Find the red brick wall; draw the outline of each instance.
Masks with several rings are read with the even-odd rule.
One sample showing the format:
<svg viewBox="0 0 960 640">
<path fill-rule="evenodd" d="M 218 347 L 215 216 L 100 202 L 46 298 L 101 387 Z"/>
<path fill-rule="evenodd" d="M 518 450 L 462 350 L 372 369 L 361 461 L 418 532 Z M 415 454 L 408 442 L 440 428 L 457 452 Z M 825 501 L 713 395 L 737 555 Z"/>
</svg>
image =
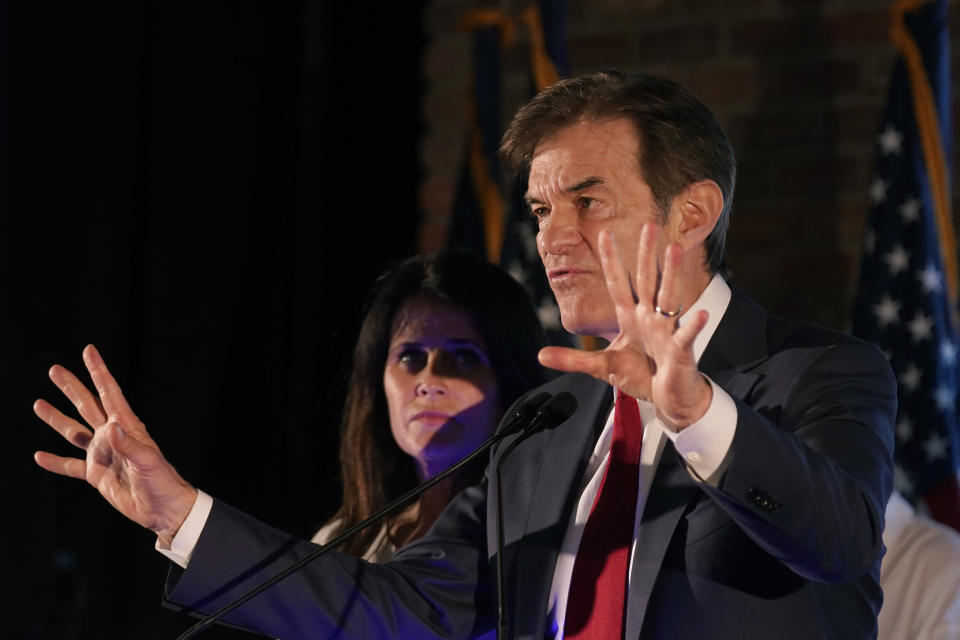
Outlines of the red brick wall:
<svg viewBox="0 0 960 640">
<path fill-rule="evenodd" d="M 872 177 L 876 134 L 895 53 L 887 38 L 887 0 L 740 0 L 733 2 L 698 0 L 570 0 L 567 39 L 573 74 L 605 67 L 653 72 L 671 77 L 691 88 L 713 109 L 732 141 L 740 165 L 726 258 L 737 283 L 771 311 L 843 329 L 848 327 L 858 275 L 862 235 L 869 206 L 867 189 Z M 424 218 L 420 246 L 427 251 L 442 245 L 463 147 L 470 73 L 469 36 L 455 28 L 461 14 L 474 5 L 473 0 L 434 0 L 425 15 L 429 40 L 425 60 L 425 74 L 422 203 Z M 504 57 L 504 123 L 527 96 L 527 35 L 519 28 L 517 41 Z M 951 21 L 956 26 L 958 9 L 952 2 Z"/>
</svg>

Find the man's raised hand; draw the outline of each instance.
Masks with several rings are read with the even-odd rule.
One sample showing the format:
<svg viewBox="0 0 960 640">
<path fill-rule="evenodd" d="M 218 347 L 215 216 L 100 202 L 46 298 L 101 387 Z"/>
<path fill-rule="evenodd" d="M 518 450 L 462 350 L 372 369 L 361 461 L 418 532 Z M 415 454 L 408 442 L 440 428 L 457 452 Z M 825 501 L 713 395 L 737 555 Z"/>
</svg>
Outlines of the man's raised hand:
<svg viewBox="0 0 960 640">
<path fill-rule="evenodd" d="M 37 400 L 34 405 L 35 414 L 73 445 L 85 451 L 84 457 L 64 457 L 42 451 L 36 452 L 34 458 L 39 466 L 50 472 L 85 480 L 99 491 L 110 504 L 129 519 L 155 532 L 167 548 L 194 504 L 197 492 L 166 460 L 140 420 L 130 408 L 117 384 L 97 350 L 91 345 L 84 348 L 83 359 L 98 395 L 93 394 L 75 375 L 62 366 L 54 365 L 49 372 L 50 378 L 74 406 L 86 425 L 63 413 L 44 400 Z"/>
<path fill-rule="evenodd" d="M 682 311 L 682 274 L 683 250 L 678 244 L 670 244 L 665 248 L 662 275 L 658 270 L 657 250 L 660 228 L 654 223 L 647 223 L 642 230 L 634 283 L 621 257 L 612 233 L 602 232 L 599 239 L 599 252 L 605 280 L 615 308 L 619 333 L 604 350 L 594 352 L 558 347 L 548 347 L 540 351 L 539 360 L 545 366 L 564 371 L 583 372 L 609 383 L 632 396 L 653 402 L 658 412 L 679 430 L 701 418 L 710 405 L 712 394 L 711 386 L 698 371 L 693 349 L 694 340 L 707 323 L 707 311 L 700 311 L 679 326 L 676 315 Z"/>
</svg>

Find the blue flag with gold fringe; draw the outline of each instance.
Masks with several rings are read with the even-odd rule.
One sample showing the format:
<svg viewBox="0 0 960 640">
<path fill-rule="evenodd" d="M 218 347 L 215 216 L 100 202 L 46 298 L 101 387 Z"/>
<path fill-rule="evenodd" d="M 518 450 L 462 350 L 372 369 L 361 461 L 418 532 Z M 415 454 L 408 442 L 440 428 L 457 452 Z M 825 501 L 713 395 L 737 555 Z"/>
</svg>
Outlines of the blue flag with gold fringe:
<svg viewBox="0 0 960 640">
<path fill-rule="evenodd" d="M 456 189 L 449 235 L 446 245 L 473 251 L 493 261 L 498 261 L 503 237 L 503 199 L 499 183 L 499 160 L 498 151 L 501 132 L 501 50 L 513 37 L 510 19 L 497 9 L 473 9 L 461 20 L 461 27 L 472 35 L 472 52 L 473 70 L 470 120 L 462 166 Z"/>
<path fill-rule="evenodd" d="M 877 135 L 876 173 L 870 188 L 871 209 L 865 238 L 853 333 L 877 345 L 887 356 L 898 379 L 899 411 L 895 429 L 895 488 L 913 502 L 924 500 L 932 517 L 960 530 L 960 496 L 957 479 L 960 457 L 957 397 L 958 387 L 957 264 L 949 191 L 951 143 L 949 44 L 946 0 L 919 2 L 915 0 L 894 4 L 891 37 L 899 52 L 890 84 L 886 108 Z"/>
<path fill-rule="evenodd" d="M 499 258 L 503 232 L 503 197 L 499 186 L 500 166 L 498 151 L 500 140 L 500 79 L 501 51 L 505 43 L 512 39 L 512 23 L 497 9 L 474 9 L 465 16 L 460 26 L 472 36 L 473 75 L 470 120 L 463 160 L 457 184 L 447 245 L 472 251 L 495 261 Z"/>
</svg>

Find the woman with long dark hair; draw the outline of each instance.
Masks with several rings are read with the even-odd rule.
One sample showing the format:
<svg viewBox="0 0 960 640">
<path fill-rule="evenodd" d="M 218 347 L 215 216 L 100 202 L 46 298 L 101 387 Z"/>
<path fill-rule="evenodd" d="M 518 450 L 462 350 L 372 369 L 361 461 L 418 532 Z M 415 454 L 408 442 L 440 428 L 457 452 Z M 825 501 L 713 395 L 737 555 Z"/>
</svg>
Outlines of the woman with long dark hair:
<svg viewBox="0 0 960 640">
<path fill-rule="evenodd" d="M 354 353 L 342 421 L 340 453 L 343 493 L 341 509 L 313 540 L 324 542 L 365 518 L 400 495 L 455 463 L 492 434 L 503 411 L 521 394 L 544 381 L 545 375 L 535 356 L 546 340 L 527 292 L 505 272 L 473 254 L 450 249 L 433 255 L 412 257 L 382 275 L 371 294 Z M 343 544 L 342 551 L 376 561 L 388 560 L 396 548 L 422 535 L 447 503 L 462 488 L 478 480 L 485 460 L 438 484 L 381 526 L 364 529 Z"/>
</svg>

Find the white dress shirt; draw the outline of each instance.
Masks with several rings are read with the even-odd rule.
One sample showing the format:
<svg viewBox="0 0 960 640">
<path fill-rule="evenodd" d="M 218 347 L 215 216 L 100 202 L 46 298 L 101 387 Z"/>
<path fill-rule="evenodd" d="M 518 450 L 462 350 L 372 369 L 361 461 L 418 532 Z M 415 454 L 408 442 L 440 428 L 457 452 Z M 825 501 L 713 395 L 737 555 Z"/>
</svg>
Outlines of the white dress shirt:
<svg viewBox="0 0 960 640">
<path fill-rule="evenodd" d="M 883 605 L 879 615 L 879 640 L 957 640 L 960 636 L 960 533 L 947 526 L 916 513 L 911 505 L 898 493 L 894 491 L 886 507 L 886 523 L 882 538 L 888 550 L 882 561 L 880 583 L 884 593 Z"/>
</svg>

